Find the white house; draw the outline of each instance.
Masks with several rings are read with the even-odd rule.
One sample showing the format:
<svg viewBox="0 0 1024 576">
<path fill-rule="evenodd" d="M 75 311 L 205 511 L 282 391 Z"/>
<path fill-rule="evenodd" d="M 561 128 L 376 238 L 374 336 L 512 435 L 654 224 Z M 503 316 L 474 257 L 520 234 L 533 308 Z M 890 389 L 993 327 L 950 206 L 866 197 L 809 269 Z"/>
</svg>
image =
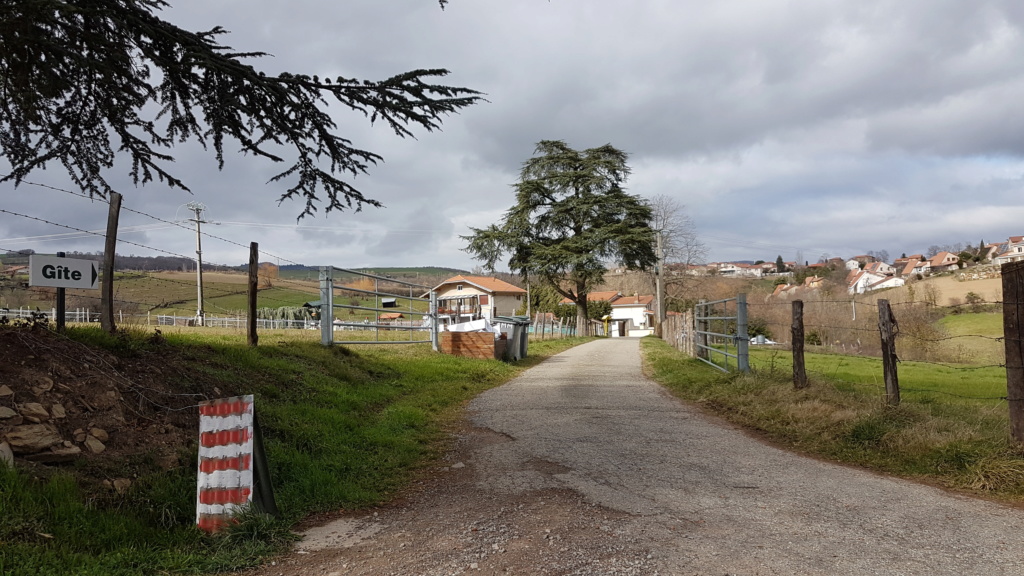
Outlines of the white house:
<svg viewBox="0 0 1024 576">
<path fill-rule="evenodd" d="M 851 271 L 847 278 L 848 288 L 848 293 L 853 295 L 881 289 L 902 286 L 906 284 L 904 279 L 877 273 L 866 270 L 861 270 Z"/>
<path fill-rule="evenodd" d="M 1024 236 L 1014 236 L 1009 238 L 1004 251 L 992 258 L 992 263 L 998 265 L 1015 261 L 1024 260 Z"/>
<path fill-rule="evenodd" d="M 933 256 L 929 261 L 932 273 L 936 273 L 958 269 L 959 257 L 956 255 L 946 251 L 942 251 Z"/>
<path fill-rule="evenodd" d="M 633 337 L 646 336 L 653 333 L 654 318 L 653 305 L 654 295 L 636 295 L 630 296 L 625 296 L 618 298 L 611 303 L 611 323 L 616 325 L 616 329 L 610 329 L 610 336 L 628 336 Z"/>
<path fill-rule="evenodd" d="M 764 272 L 760 265 L 754 265 L 739 263 L 724 262 L 718 263 L 717 268 L 719 275 L 723 276 L 742 277 L 761 277 Z"/>
<path fill-rule="evenodd" d="M 619 291 L 604 291 L 588 293 L 588 302 L 607 301 L 611 306 L 611 312 L 608 319 L 608 332 L 611 337 L 632 336 L 645 336 L 653 333 L 654 319 L 653 305 L 655 296 L 649 295 L 643 295 L 623 296 Z M 559 304 L 568 305 L 575 305 L 570 299 L 563 299 Z"/>
<path fill-rule="evenodd" d="M 895 275 L 896 269 L 895 267 L 887 263 L 879 261 L 869 263 L 864 266 L 864 270 L 869 272 L 886 276 L 891 276 Z"/>
<path fill-rule="evenodd" d="M 459 275 L 446 280 L 434 288 L 437 293 L 439 316 L 441 320 L 451 323 L 458 323 L 481 319 L 492 319 L 497 316 L 511 315 L 521 308 L 527 294 L 526 290 L 493 277 L 469 276 Z"/>
</svg>

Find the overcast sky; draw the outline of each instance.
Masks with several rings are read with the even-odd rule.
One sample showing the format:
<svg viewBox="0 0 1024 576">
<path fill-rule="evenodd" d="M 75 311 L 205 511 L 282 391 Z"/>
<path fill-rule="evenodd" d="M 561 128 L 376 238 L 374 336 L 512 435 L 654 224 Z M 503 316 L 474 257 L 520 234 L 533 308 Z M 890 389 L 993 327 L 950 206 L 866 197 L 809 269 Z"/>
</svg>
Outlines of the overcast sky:
<svg viewBox="0 0 1024 576">
<path fill-rule="evenodd" d="M 277 203 L 283 187 L 266 182 L 279 166 L 231 155 L 220 173 L 212 156 L 194 148 L 177 148 L 173 171 L 193 189 L 193 196 L 158 183 L 136 188 L 126 176 L 112 176 L 128 207 L 167 220 L 185 220 L 190 200 L 206 204 L 204 231 L 243 246 L 258 240 L 265 260 L 345 267 L 423 266 L 474 267 L 459 236 L 497 221 L 514 200 L 511 186 L 539 139 L 561 139 L 578 150 L 610 143 L 630 154 L 629 192 L 643 196 L 667 195 L 684 204 L 708 250 L 708 261 L 799 259 L 815 262 L 823 255 L 847 257 L 871 251 L 922 253 L 931 245 L 1001 241 L 1024 232 L 1024 4 L 1017 0 L 716 0 L 452 0 L 443 12 L 435 0 L 218 0 L 211 2 L 172 0 L 163 17 L 186 29 L 204 30 L 220 24 L 232 33 L 223 41 L 239 50 L 273 53 L 254 64 L 262 70 L 379 79 L 417 68 L 449 68 L 446 83 L 481 90 L 488 99 L 444 120 L 443 130 L 403 141 L 385 127 L 335 108 L 342 135 L 386 158 L 354 184 L 387 207 L 295 220 L 303 206 L 297 202 Z M 104 229 L 107 206 L 36 186 L 4 185 L 1 208 L 87 230 Z M 0 212 L 0 249 L 32 248 L 38 252 L 102 250 L 102 238 L 49 237 L 72 231 Z M 182 255 L 195 255 L 195 235 L 131 212 L 122 213 L 120 239 Z M 246 248 L 209 237 L 203 247 L 205 261 L 235 265 L 248 261 Z M 56 163 L 29 180 L 74 190 Z M 118 253 L 156 255 L 160 252 L 121 242 Z"/>
</svg>

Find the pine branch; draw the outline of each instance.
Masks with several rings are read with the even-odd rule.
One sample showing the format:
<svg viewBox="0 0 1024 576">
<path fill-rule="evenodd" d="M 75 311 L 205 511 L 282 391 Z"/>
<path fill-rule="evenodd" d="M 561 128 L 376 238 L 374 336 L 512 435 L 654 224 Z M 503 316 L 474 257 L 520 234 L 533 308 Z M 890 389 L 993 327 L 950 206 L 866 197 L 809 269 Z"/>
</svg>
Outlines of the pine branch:
<svg viewBox="0 0 1024 576">
<path fill-rule="evenodd" d="M 383 122 L 399 137 L 414 137 L 414 129 L 439 130 L 443 118 L 481 100 L 478 91 L 435 83 L 433 79 L 448 75 L 447 69 L 414 70 L 377 81 L 338 78 L 333 80 L 293 73 L 267 75 L 245 62 L 266 55 L 261 52 L 236 52 L 218 41 L 227 32 L 220 27 L 204 32 L 188 32 L 160 19 L 155 13 L 168 5 L 162 0 L 0 0 L 0 148 L 13 168 L 1 181 L 20 183 L 28 174 L 57 160 L 85 193 L 103 197 L 113 191 L 107 175 L 119 157 L 126 156 L 131 165 L 130 175 L 136 184 L 158 180 L 174 188 L 189 188 L 166 167 L 174 158 L 167 152 L 177 144 L 193 141 L 212 151 L 219 169 L 224 167 L 228 142 L 238 142 L 238 152 L 292 164 L 269 180 L 289 185 L 278 202 L 295 198 L 306 201 L 300 218 L 324 206 L 326 211 L 381 206 L 342 178 L 358 176 L 383 159 L 380 155 L 357 147 L 340 135 L 328 109 L 332 103 L 360 113 L 372 123 Z M 156 109 L 151 118 L 142 115 Z"/>
</svg>

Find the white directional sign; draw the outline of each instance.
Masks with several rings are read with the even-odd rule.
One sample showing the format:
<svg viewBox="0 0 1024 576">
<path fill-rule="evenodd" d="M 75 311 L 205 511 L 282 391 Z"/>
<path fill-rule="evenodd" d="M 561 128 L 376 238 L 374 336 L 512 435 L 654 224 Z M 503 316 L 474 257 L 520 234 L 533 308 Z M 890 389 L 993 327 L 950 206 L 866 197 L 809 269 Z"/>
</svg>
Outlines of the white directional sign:
<svg viewBox="0 0 1024 576">
<path fill-rule="evenodd" d="M 30 255 L 30 266 L 29 285 L 34 286 L 43 286 L 63 288 L 73 288 L 94 289 L 98 288 L 98 269 L 95 261 L 79 259 L 62 258 L 53 256 Z"/>
</svg>

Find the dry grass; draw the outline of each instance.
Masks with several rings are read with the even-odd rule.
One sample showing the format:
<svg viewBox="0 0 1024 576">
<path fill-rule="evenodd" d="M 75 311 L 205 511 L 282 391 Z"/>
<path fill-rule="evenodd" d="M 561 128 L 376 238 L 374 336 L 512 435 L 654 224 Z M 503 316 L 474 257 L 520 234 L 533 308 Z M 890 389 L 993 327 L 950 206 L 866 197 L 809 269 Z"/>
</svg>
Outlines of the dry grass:
<svg viewBox="0 0 1024 576">
<path fill-rule="evenodd" d="M 859 465 L 903 477 L 922 479 L 951 488 L 1016 502 L 1024 501 L 1024 453 L 1009 437 L 1008 413 L 1005 401 L 1005 373 L 1000 377 L 996 368 L 971 367 L 963 369 L 911 362 L 899 365 L 904 401 L 897 407 L 886 406 L 878 359 L 831 355 L 807 354 L 811 386 L 801 391 L 793 388 L 785 353 L 770 357 L 770 352 L 761 352 L 751 362 L 760 371 L 749 375 L 725 375 L 679 353 L 660 340 L 650 338 L 643 341 L 646 371 L 678 396 L 700 404 L 735 423 L 758 431 L 776 442 L 809 454 Z M 772 362 L 772 370 L 765 369 Z"/>
</svg>

